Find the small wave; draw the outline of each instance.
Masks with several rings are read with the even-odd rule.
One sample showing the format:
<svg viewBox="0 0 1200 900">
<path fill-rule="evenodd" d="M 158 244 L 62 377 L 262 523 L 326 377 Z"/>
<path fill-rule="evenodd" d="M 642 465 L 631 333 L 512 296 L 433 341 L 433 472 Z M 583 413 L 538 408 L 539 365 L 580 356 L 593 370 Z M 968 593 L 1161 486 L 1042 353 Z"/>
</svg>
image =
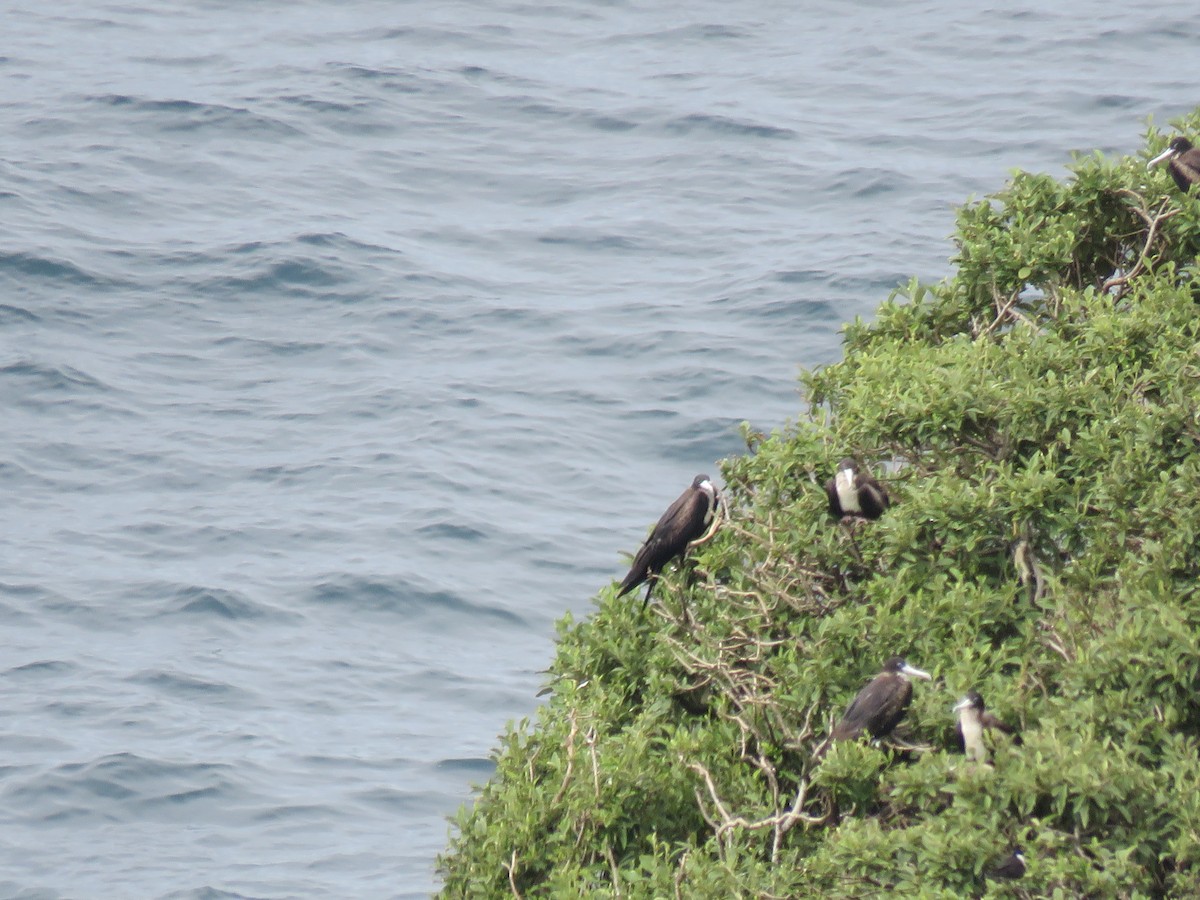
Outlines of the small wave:
<svg viewBox="0 0 1200 900">
<path fill-rule="evenodd" d="M 485 619 L 520 625 L 524 621 L 515 614 L 497 607 L 474 603 L 446 590 L 420 588 L 402 581 L 391 582 L 352 576 L 336 576 L 319 583 L 311 592 L 311 602 L 323 605 L 341 605 L 364 611 L 393 613 L 408 616 L 451 616 L 470 620 Z"/>
<path fill-rule="evenodd" d="M 369 67 L 356 64 L 330 63 L 331 68 L 355 78 L 370 81 L 384 90 L 404 94 L 416 94 L 433 93 L 438 90 L 438 85 L 430 79 L 412 71 L 383 67 Z"/>
<path fill-rule="evenodd" d="M 208 680 L 182 673 L 158 669 L 147 669 L 125 679 L 129 683 L 139 684 L 177 697 L 198 695 L 213 696 L 219 695 L 226 696 L 244 694 L 243 690 L 228 683 Z"/>
<path fill-rule="evenodd" d="M 275 611 L 269 611 L 240 593 L 221 589 L 191 587 L 183 590 L 170 602 L 174 608 L 168 614 L 181 614 L 211 616 L 234 620 L 261 618 Z"/>
<path fill-rule="evenodd" d="M 112 390 L 110 386 L 96 378 L 69 365 L 54 366 L 26 360 L 22 360 L 0 367 L 0 376 L 12 376 L 23 379 L 34 389 L 46 391 L 65 391 L 81 389 L 103 393 Z"/>
<path fill-rule="evenodd" d="M 56 676 L 69 672 L 76 671 L 80 668 L 73 663 L 62 660 L 41 660 L 14 666 L 7 673 L 9 677 L 39 676 L 48 675 Z"/>
<path fill-rule="evenodd" d="M 348 817 L 349 813 L 344 807 L 337 807 L 321 804 L 289 804 L 273 806 L 252 814 L 250 818 L 256 823 L 271 823 L 296 821 L 324 824 L 336 819 Z"/>
<path fill-rule="evenodd" d="M 324 301 L 356 302 L 366 297 L 370 290 L 363 287 L 363 271 L 392 271 L 398 252 L 381 245 L 358 241 L 338 232 L 324 233 L 303 233 L 280 243 L 249 242 L 201 254 L 190 254 L 178 260 L 184 264 L 220 268 L 222 273 L 196 282 L 196 288 L 206 294 L 221 295 L 241 300 L 245 295 L 280 293 L 292 297 L 300 294 Z M 229 265 L 234 256 L 244 258 L 231 271 Z M 351 285 L 353 289 L 341 294 L 337 289 Z M 349 262 L 350 258 L 358 260 L 352 268 Z"/>
<path fill-rule="evenodd" d="M 17 602 L 16 603 L 0 602 L 0 621 L 8 624 L 27 623 L 34 620 L 29 611 L 40 611 L 43 603 L 50 598 L 60 598 L 62 596 L 35 585 L 0 582 L 0 594 Z M 13 467 L 0 466 L 0 472 Z"/>
<path fill-rule="evenodd" d="M 356 799 L 363 804 L 397 815 L 402 815 L 425 811 L 431 808 L 437 808 L 439 801 L 438 793 L 405 791 L 389 787 L 380 787 L 374 789 L 357 792 Z"/>
<path fill-rule="evenodd" d="M 216 808 L 224 808 L 235 795 L 241 795 L 231 778 L 232 768 L 224 763 L 179 763 L 152 759 L 127 752 L 104 756 L 91 762 L 62 764 L 8 787 L 7 798 L 35 820 L 49 822 L 94 817 L 101 821 L 113 821 L 132 816 L 140 818 L 164 806 L 173 808 L 193 800 L 222 798 Z"/>
<path fill-rule="evenodd" d="M 61 900 L 65 895 L 48 889 L 32 888 L 16 883 L 18 882 L 0 880 L 0 896 L 14 900 Z M 4 61 L 1 56 L 0 61 Z"/>
<path fill-rule="evenodd" d="M 249 471 L 248 476 L 251 480 L 290 486 L 304 484 L 312 474 L 321 472 L 324 467 L 317 464 L 287 465 L 282 464 L 257 467 Z M 282 344 L 270 343 L 271 348 L 280 355 L 295 355 L 302 352 L 312 352 L 319 349 L 321 345 L 305 345 L 299 348 L 293 344 Z"/>
<path fill-rule="evenodd" d="M 131 61 L 171 68 L 196 68 L 208 66 L 219 67 L 226 64 L 228 58 L 222 54 L 214 53 L 190 56 L 130 56 Z"/>
<path fill-rule="evenodd" d="M 31 311 L 24 308 L 0 303 L 0 325 L 10 325 L 19 322 L 37 322 L 41 321 L 40 317 Z"/>
<path fill-rule="evenodd" d="M 210 886 L 205 886 L 198 888 L 180 890 L 161 895 L 157 900 L 265 900 L 261 895 L 247 895 L 228 890 L 221 889 Z"/>
<path fill-rule="evenodd" d="M 638 127 L 639 123 L 626 119 L 608 115 L 589 115 L 583 120 L 590 126 L 601 131 L 618 133 L 632 130 Z"/>
<path fill-rule="evenodd" d="M 214 129 L 218 132 L 233 131 L 276 139 L 280 137 L 303 136 L 303 131 L 277 119 L 244 107 L 209 103 L 180 99 L 150 99 L 124 94 L 105 94 L 85 97 L 85 101 L 117 107 L 127 108 L 137 113 L 148 114 L 163 132 L 180 132 Z"/>
<path fill-rule="evenodd" d="M 797 137 L 796 132 L 790 129 L 742 121 L 725 116 L 697 113 L 669 120 L 665 126 L 668 131 L 679 134 L 685 134 L 697 131 L 709 131 L 715 134 L 743 136 L 772 139 L 791 139 Z"/>
<path fill-rule="evenodd" d="M 129 592 L 132 596 L 143 599 L 158 607 L 152 615 L 156 618 L 168 618 L 182 616 L 238 621 L 280 617 L 293 618 L 294 614 L 252 599 L 245 594 L 236 590 L 198 585 L 183 585 L 167 582 L 151 582 L 136 586 Z"/>
<path fill-rule="evenodd" d="M 483 540 L 487 535 L 481 530 L 457 523 L 447 522 L 439 522 L 422 526 L 417 529 L 418 533 L 427 537 L 450 540 L 472 542 Z"/>
<path fill-rule="evenodd" d="M 830 190 L 839 193 L 847 192 L 856 197 L 869 198 L 906 189 L 911 185 L 913 179 L 898 171 L 869 167 L 857 167 L 842 172 L 829 182 Z"/>
<path fill-rule="evenodd" d="M 490 759 L 482 757 L 470 757 L 466 758 L 449 758 L 437 762 L 435 767 L 439 770 L 462 774 L 468 776 L 474 776 L 485 779 L 491 776 L 495 768 L 495 763 Z"/>
<path fill-rule="evenodd" d="M 23 276 L 30 276 L 77 285 L 99 285 L 102 280 L 76 265 L 68 261 L 21 252 L 8 253 L 0 252 L 0 275 L 10 272 Z"/>
<path fill-rule="evenodd" d="M 554 245 L 567 245 L 583 249 L 608 251 L 612 250 L 629 251 L 648 250 L 646 246 L 634 240 L 620 235 L 610 234 L 596 234 L 584 229 L 573 228 L 562 230 L 554 234 L 545 234 L 538 237 L 538 243 Z"/>
</svg>

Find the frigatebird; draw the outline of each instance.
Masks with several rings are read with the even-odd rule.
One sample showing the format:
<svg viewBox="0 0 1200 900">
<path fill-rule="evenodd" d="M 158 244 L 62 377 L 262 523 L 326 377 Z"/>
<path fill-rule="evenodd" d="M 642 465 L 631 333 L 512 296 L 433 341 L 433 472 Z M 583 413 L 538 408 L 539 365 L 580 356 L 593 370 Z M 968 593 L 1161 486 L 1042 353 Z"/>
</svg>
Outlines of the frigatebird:
<svg viewBox="0 0 1200 900">
<path fill-rule="evenodd" d="M 989 729 L 994 729 L 1014 736 L 1015 743 L 1020 743 L 1021 739 L 1016 729 L 1000 720 L 986 709 L 982 696 L 976 690 L 970 690 L 953 709 L 959 714 L 956 729 L 963 751 L 969 759 L 984 763 L 988 762 L 988 751 L 983 738 L 984 732 Z"/>
<path fill-rule="evenodd" d="M 691 485 L 670 506 L 658 521 L 634 558 L 630 571 L 620 585 L 617 596 L 622 596 L 644 582 L 649 581 L 645 603 L 649 601 L 657 577 L 668 562 L 677 557 L 682 557 L 691 542 L 703 536 L 712 522 L 719 504 L 719 495 L 716 487 L 706 474 L 696 475 Z"/>
<path fill-rule="evenodd" d="M 865 731 L 876 739 L 889 735 L 905 714 L 911 701 L 913 688 L 908 676 L 929 680 L 931 675 L 910 665 L 899 655 L 886 661 L 880 672 L 858 692 L 825 742 L 817 751 L 816 758 L 820 759 L 833 741 L 857 738 Z"/>
<path fill-rule="evenodd" d="M 1020 847 L 1016 847 L 1008 857 L 987 873 L 993 879 L 1011 880 L 1020 878 L 1026 873 L 1026 864 L 1023 852 Z"/>
<path fill-rule="evenodd" d="M 1200 149 L 1195 148 L 1187 138 L 1176 136 L 1163 153 L 1148 162 L 1147 169 L 1165 160 L 1168 164 L 1168 169 L 1179 189 L 1186 193 L 1190 187 L 1200 182 Z"/>
<path fill-rule="evenodd" d="M 826 482 L 825 487 L 829 502 L 830 513 L 836 518 L 841 519 L 858 517 L 873 520 L 878 519 L 889 504 L 888 494 L 880 484 L 851 457 L 840 460 L 835 477 Z"/>
</svg>

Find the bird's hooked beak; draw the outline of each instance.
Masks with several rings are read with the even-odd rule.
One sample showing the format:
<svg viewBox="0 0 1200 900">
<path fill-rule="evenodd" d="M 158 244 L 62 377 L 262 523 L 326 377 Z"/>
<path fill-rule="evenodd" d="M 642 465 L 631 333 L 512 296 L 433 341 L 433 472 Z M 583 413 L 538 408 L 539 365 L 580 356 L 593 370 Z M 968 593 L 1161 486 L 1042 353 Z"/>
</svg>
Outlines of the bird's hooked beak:
<svg viewBox="0 0 1200 900">
<path fill-rule="evenodd" d="M 964 710 L 968 708 L 972 705 L 970 697 L 965 697 L 953 707 L 952 711 L 956 712 Z"/>
<path fill-rule="evenodd" d="M 1165 151 L 1148 162 L 1147 169 L 1151 168 L 1160 163 L 1170 158 L 1176 154 L 1175 148 L 1169 147 Z"/>
<path fill-rule="evenodd" d="M 931 680 L 931 675 L 906 663 L 902 667 L 900 671 L 908 676 L 920 678 L 926 680 Z"/>
</svg>

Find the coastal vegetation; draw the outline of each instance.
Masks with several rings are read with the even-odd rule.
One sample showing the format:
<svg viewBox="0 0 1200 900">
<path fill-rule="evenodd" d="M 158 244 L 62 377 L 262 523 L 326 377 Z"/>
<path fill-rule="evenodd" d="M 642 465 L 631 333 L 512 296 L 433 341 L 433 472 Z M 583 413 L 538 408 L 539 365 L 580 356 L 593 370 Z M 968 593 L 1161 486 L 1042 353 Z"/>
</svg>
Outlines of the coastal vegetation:
<svg viewBox="0 0 1200 900">
<path fill-rule="evenodd" d="M 722 462 L 726 516 L 715 536 L 666 571 L 650 606 L 607 587 L 586 620 L 562 619 L 546 704 L 501 736 L 494 776 L 456 819 L 450 845 L 439 863 L 444 896 L 536 898 L 1031 897 L 1193 897 L 1200 893 L 1200 190 L 1182 194 L 1165 171 L 1145 167 L 1172 135 L 1152 127 L 1138 156 L 1076 156 L 1065 179 L 1020 172 L 997 194 L 962 206 L 957 215 L 954 276 L 938 284 L 909 283 L 881 305 L 873 319 L 846 326 L 843 361 L 801 375 L 806 412 L 771 435 L 745 430 L 747 453 Z M 914 684 L 913 702 L 893 739 L 838 742 L 815 764 L 814 754 L 857 690 L 897 653 L 934 676 Z M 886 485 L 893 503 L 878 521 L 841 524 L 830 517 L 823 485 L 846 455 L 858 456 Z M 991 737 L 990 764 L 966 759 L 954 742 L 954 704 L 972 688 L 1024 738 Z M 1023 849 L 1028 871 L 1011 882 L 987 876 L 1016 846 Z M 1190 137 L 1200 132 L 1199 112 L 1175 124 Z"/>
</svg>

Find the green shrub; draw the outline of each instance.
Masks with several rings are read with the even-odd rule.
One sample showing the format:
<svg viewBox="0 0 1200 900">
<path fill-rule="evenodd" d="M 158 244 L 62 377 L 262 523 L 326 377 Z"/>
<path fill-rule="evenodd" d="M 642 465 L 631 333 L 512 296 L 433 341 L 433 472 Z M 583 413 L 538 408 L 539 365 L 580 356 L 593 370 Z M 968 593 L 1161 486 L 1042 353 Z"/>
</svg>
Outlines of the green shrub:
<svg viewBox="0 0 1200 900">
<path fill-rule="evenodd" d="M 722 462 L 729 519 L 682 570 L 669 568 L 654 606 L 605 588 L 587 621 L 562 620 L 548 703 L 502 736 L 493 778 L 459 817 L 440 867 L 446 897 L 1006 897 L 1185 897 L 1200 894 L 1200 313 L 1197 303 L 1200 200 L 1179 194 L 1165 172 L 1144 167 L 1169 137 L 1151 129 L 1143 154 L 1127 159 L 1078 158 L 1068 181 L 1019 173 L 1003 191 L 958 212 L 956 276 L 938 285 L 909 284 L 882 305 L 874 321 L 846 326 L 844 360 L 801 377 L 810 406 L 804 418 L 768 436 L 746 432 L 748 453 Z M 895 652 L 929 671 L 893 741 L 839 744 L 816 766 L 812 755 L 855 691 Z M 887 484 L 895 502 L 879 521 L 847 527 L 830 521 L 822 485 L 847 453 L 861 456 Z M 1024 734 L 1023 745 L 997 738 L 991 766 L 967 761 L 954 747 L 952 704 L 972 686 Z M 1019 883 L 992 882 L 986 871 L 1019 843 L 1030 866 Z M 1198 113 L 1178 124 L 1193 138 L 1200 132 Z"/>
</svg>

